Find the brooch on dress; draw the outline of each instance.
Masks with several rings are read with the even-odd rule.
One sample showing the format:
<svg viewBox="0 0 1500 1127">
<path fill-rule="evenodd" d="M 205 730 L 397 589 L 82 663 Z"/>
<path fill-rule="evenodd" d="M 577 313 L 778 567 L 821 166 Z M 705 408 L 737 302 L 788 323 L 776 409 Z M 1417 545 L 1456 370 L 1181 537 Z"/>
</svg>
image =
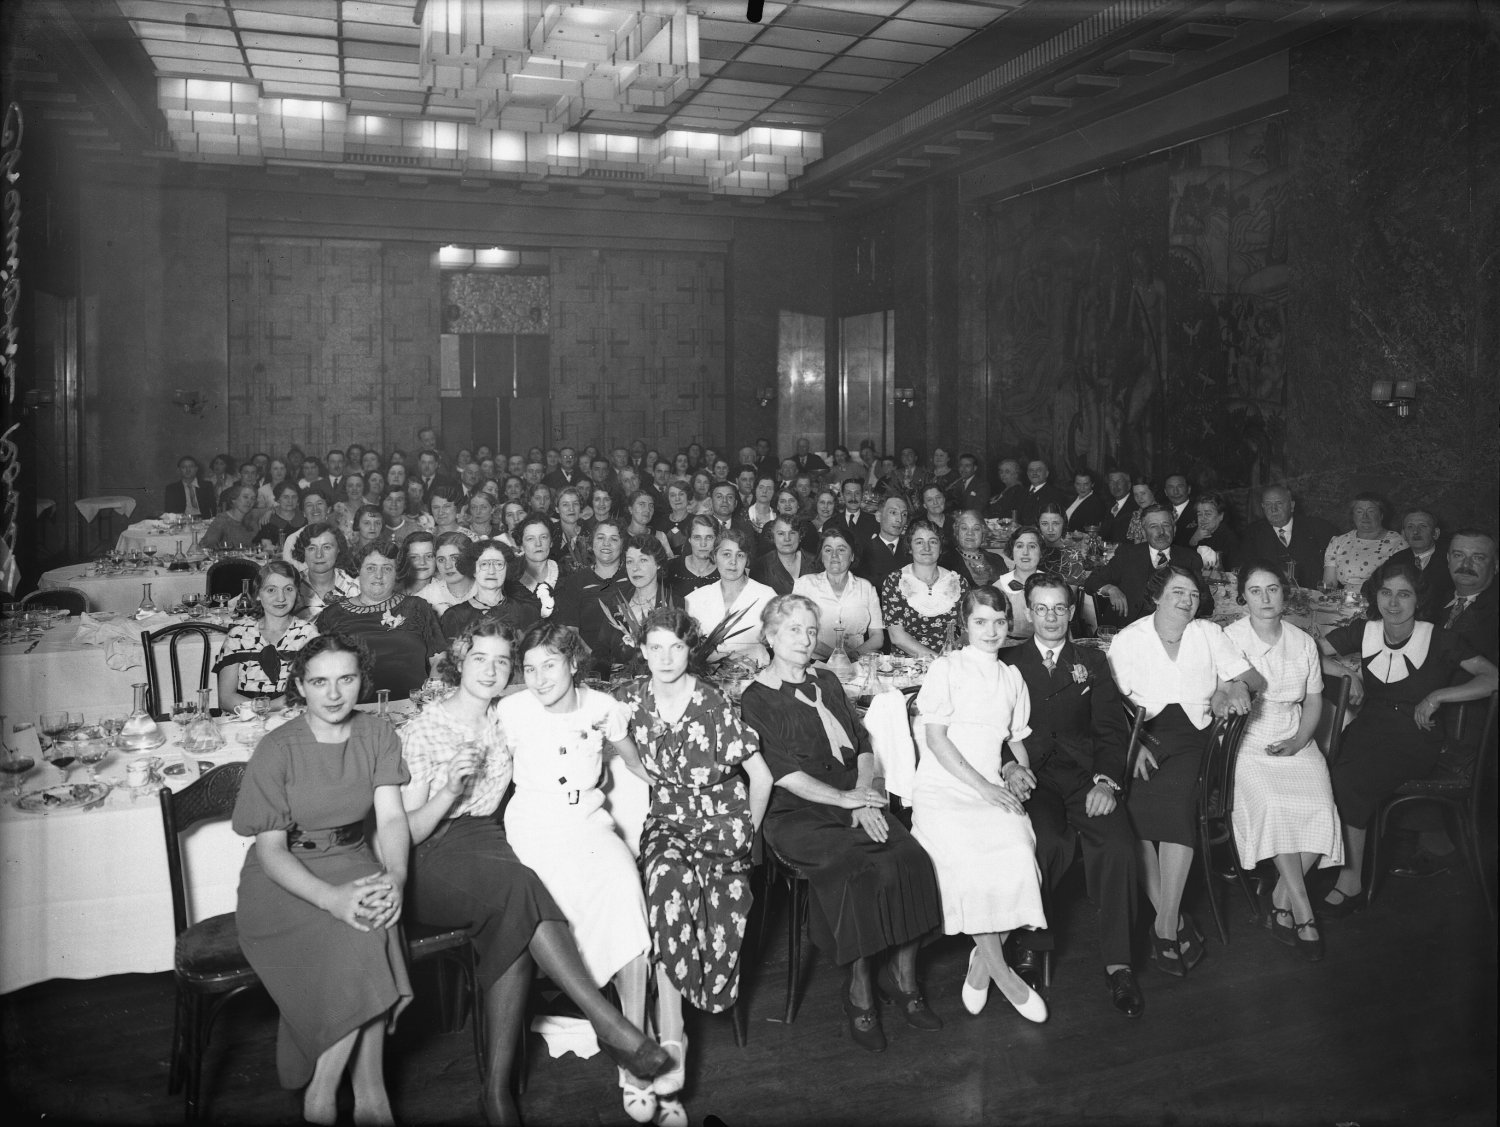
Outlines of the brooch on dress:
<svg viewBox="0 0 1500 1127">
<path fill-rule="evenodd" d="M 405 620 L 405 616 L 393 614 L 392 610 L 386 610 L 381 617 L 381 625 L 388 629 L 395 629 L 402 625 Z"/>
</svg>

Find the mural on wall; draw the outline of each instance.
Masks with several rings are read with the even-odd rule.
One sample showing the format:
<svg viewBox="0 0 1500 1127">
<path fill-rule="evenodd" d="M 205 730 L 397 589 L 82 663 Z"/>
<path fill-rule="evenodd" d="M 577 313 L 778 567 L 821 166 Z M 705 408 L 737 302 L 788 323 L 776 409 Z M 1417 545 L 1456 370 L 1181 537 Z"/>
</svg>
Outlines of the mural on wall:
<svg viewBox="0 0 1500 1127">
<path fill-rule="evenodd" d="M 442 333 L 529 334 L 546 334 L 550 328 L 550 279 L 545 275 L 520 275 L 445 271 L 442 275 Z"/>
<path fill-rule="evenodd" d="M 995 206 L 989 221 L 988 365 L 1000 398 L 989 446 L 1012 456 L 1044 458 L 1053 464 L 1055 481 L 1084 466 L 1100 472 L 1116 466 L 1158 478 L 1178 467 L 1223 486 L 1250 484 L 1279 472 L 1285 429 L 1284 301 L 1287 282 L 1286 243 L 1281 215 L 1286 173 L 1280 120 L 1270 119 Z"/>
</svg>

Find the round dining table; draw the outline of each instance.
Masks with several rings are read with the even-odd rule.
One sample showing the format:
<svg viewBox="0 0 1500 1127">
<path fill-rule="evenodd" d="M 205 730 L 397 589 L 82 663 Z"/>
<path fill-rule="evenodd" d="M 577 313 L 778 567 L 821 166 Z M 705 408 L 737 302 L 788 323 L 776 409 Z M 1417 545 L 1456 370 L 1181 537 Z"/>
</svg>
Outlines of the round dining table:
<svg viewBox="0 0 1500 1127">
<path fill-rule="evenodd" d="M 201 537 L 208 526 L 207 521 L 195 521 L 191 527 L 170 529 L 158 520 L 149 519 L 132 523 L 121 534 L 116 543 L 117 549 L 123 552 L 144 551 L 154 547 L 159 559 L 168 559 L 177 553 L 179 549 L 184 553 L 191 551 L 196 536 Z"/>
<path fill-rule="evenodd" d="M 37 584 L 41 590 L 72 588 L 83 591 L 88 598 L 90 611 L 106 611 L 122 614 L 133 614 L 142 602 L 144 585 L 150 584 L 152 600 L 162 611 L 179 604 L 185 594 L 203 595 L 206 590 L 206 573 L 194 570 L 172 572 L 163 564 L 98 575 L 94 564 L 82 563 L 56 568 L 44 573 Z"/>
</svg>

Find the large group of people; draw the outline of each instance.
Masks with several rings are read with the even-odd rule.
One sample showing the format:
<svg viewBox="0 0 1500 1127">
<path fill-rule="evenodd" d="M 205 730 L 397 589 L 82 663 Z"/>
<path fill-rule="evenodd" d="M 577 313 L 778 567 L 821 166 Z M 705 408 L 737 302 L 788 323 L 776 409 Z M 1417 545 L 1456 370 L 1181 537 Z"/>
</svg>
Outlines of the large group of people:
<svg viewBox="0 0 1500 1127">
<path fill-rule="evenodd" d="M 1048 908 L 1080 845 L 1108 1002 L 1128 1018 L 1144 1013 L 1135 944 L 1159 973 L 1183 978 L 1205 959 L 1204 935 L 1182 903 L 1196 847 L 1196 780 L 1216 718 L 1244 714 L 1231 829 L 1243 866 L 1272 865 L 1262 901 L 1270 935 L 1312 961 L 1325 956 L 1321 925 L 1362 905 L 1365 835 L 1382 800 L 1432 767 L 1443 737 L 1439 709 L 1496 691 L 1497 602 L 1494 534 L 1465 528 L 1446 537 L 1432 513 L 1413 509 L 1393 532 L 1381 497 L 1355 497 L 1347 534 L 1304 512 L 1284 485 L 1259 491 L 1259 517 L 1239 522 L 1229 498 L 1175 473 L 1156 484 L 1125 471 L 1076 472 L 1065 492 L 1044 460 L 1000 460 L 993 487 L 973 453 L 814 452 L 805 440 L 781 458 L 764 439 L 730 457 L 695 443 L 673 453 L 630 447 L 444 453 L 428 431 L 412 456 L 362 448 L 213 462 L 207 478 L 185 457 L 165 499 L 170 510 L 212 519 L 225 546 L 268 539 L 282 549 L 255 582 L 260 615 L 235 625 L 219 660 L 220 701 L 303 705 L 301 715 L 268 735 L 253 754 L 234 824 L 256 839 L 241 882 L 240 925 L 245 949 L 282 1009 L 277 1065 L 311 1122 L 331 1122 L 339 1077 L 351 1066 L 358 1116 L 389 1118 L 380 1071 L 383 1030 L 411 995 L 394 927 L 402 917 L 470 928 L 479 956 L 489 1047 L 482 1108 L 492 1122 L 516 1121 L 509 1079 L 534 964 L 576 1001 L 617 1065 L 623 1108 L 635 1122 L 685 1123 L 686 1005 L 714 1013 L 739 998 L 755 839 L 809 882 L 811 940 L 846 976 L 841 997 L 851 1041 L 870 1052 L 885 1049 L 880 999 L 920 1031 L 944 1026 L 922 989 L 919 946 L 937 933 L 973 940 L 960 998 L 977 1015 L 994 988 L 1027 1021 L 1047 1020 L 1040 970 L 1052 943 Z M 911 711 L 918 758 L 907 809 L 893 808 L 861 716 L 826 660 L 882 652 L 928 663 Z M 1287 619 L 1297 586 L 1365 594 L 1368 619 L 1316 637 Z M 1326 677 L 1348 677 L 1355 715 L 1331 764 L 1317 741 Z M 439 682 L 443 690 L 398 732 L 353 708 L 382 689 L 399 698 Z M 1119 546 L 1089 574 L 1064 576 L 1061 561 L 1080 536 Z M 1219 626 L 1205 573 L 1230 575 L 1244 616 Z M 644 822 L 623 812 L 629 782 L 640 786 Z M 745 688 L 736 701 L 717 687 L 728 668 Z M 1427 862 L 1444 847 L 1441 831 L 1421 836 Z"/>
</svg>

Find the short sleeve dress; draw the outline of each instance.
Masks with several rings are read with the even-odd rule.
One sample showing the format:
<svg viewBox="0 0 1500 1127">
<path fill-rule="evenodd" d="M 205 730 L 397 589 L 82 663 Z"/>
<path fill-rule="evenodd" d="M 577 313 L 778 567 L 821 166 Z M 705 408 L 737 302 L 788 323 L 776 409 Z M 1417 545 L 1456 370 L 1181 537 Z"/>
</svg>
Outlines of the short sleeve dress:
<svg viewBox="0 0 1500 1127">
<path fill-rule="evenodd" d="M 1223 634 L 1267 681 L 1267 689 L 1256 697 L 1241 741 L 1236 763 L 1232 820 L 1240 859 L 1247 867 L 1280 854 L 1309 853 L 1320 855 L 1320 868 L 1343 864 L 1343 836 L 1324 755 L 1313 741 L 1293 755 L 1267 756 L 1266 747 L 1294 735 L 1301 723 L 1303 702 L 1323 692 L 1320 654 L 1312 638 L 1292 624 L 1283 622 L 1279 639 L 1269 646 L 1255 634 L 1248 616 L 1226 627 Z"/>
<path fill-rule="evenodd" d="M 819 644 L 831 647 L 842 628 L 845 647 L 856 647 L 866 641 L 874 630 L 883 630 L 885 625 L 878 594 L 871 583 L 851 573 L 846 575 L 843 590 L 835 592 L 825 572 L 800 575 L 793 585 L 793 593 L 808 597 L 819 605 Z"/>
<path fill-rule="evenodd" d="M 930 650 L 940 652 L 946 647 L 957 624 L 957 607 L 964 593 L 970 586 L 967 578 L 940 566 L 934 581 L 930 586 L 916 576 L 909 564 L 888 575 L 883 581 L 880 590 L 881 611 L 887 626 L 900 626 L 918 643 Z"/>
<path fill-rule="evenodd" d="M 399 699 L 419 687 L 428 678 L 428 657 L 441 651 L 446 644 L 437 615 L 430 604 L 419 597 L 399 593 L 379 604 L 367 605 L 352 597 L 326 607 L 316 620 L 318 628 L 324 634 L 341 633 L 358 638 L 368 646 L 375 659 L 374 675 L 365 690 L 365 699 L 373 699 L 375 690 L 386 689 Z"/>
<path fill-rule="evenodd" d="M 1324 565 L 1336 567 L 1336 580 L 1346 588 L 1359 588 L 1381 563 L 1406 547 L 1406 542 L 1399 532 L 1387 529 L 1377 539 L 1362 539 L 1353 530 L 1331 538 L 1325 551 Z"/>
<path fill-rule="evenodd" d="M 624 966 L 650 949 L 645 904 L 635 859 L 609 810 L 601 784 L 604 773 L 604 740 L 619 740 L 626 735 L 627 708 L 606 694 L 580 686 L 577 709 L 568 713 L 549 713 L 530 690 L 502 698 L 496 710 L 514 760 L 514 793 L 503 814 L 508 839 L 520 861 L 537 873 L 569 921 L 583 960 L 597 985 L 605 984 Z"/>
<path fill-rule="evenodd" d="M 639 866 L 644 880 L 654 959 L 694 1007 L 718 1013 L 733 1005 L 738 995 L 739 960 L 752 898 L 748 876 L 754 835 L 747 786 L 739 765 L 759 751 L 756 733 L 743 726 L 733 706 L 712 686 L 699 678 L 683 715 L 673 722 L 661 718 L 649 676 L 633 681 L 620 698 L 630 709 L 628 731 L 652 780 L 650 809 L 641 839 Z"/>
<path fill-rule="evenodd" d="M 214 669 L 215 673 L 232 666 L 237 666 L 237 690 L 246 697 L 273 697 L 285 692 L 289 666 L 291 657 L 319 633 L 315 625 L 293 618 L 281 638 L 274 646 L 266 640 L 261 630 L 263 619 L 239 620 L 231 627 Z"/>
<path fill-rule="evenodd" d="M 878 843 L 852 821 L 852 810 L 808 801 L 779 786 L 775 788 L 762 828 L 766 839 L 780 855 L 807 875 L 811 887 L 809 926 L 814 944 L 841 966 L 915 940 L 941 926 L 943 918 L 936 875 L 926 851 L 898 820 L 888 816 L 888 840 Z M 825 670 L 809 670 L 805 681 L 772 687 L 762 679 L 751 682 L 740 699 L 743 721 L 758 734 L 762 752 L 775 780 L 798 771 L 843 791 L 857 782 L 857 756 L 870 751 L 869 740 L 837 678 Z M 841 730 L 840 748 L 831 747 L 828 723 Z"/>
<path fill-rule="evenodd" d="M 1002 747 L 1007 740 L 1024 740 L 1029 734 L 1030 697 L 1020 671 L 970 646 L 935 659 L 917 698 L 918 724 L 923 728 L 912 799 L 914 835 L 932 859 L 940 887 L 945 933 L 971 935 L 1046 927 L 1033 829 L 1028 814 L 1014 814 L 989 804 L 928 751 L 925 728 L 945 725 L 947 735 L 967 763 L 989 782 L 999 785 Z"/>
<path fill-rule="evenodd" d="M 247 852 L 239 883 L 236 919 L 241 948 L 281 1011 L 277 1047 L 278 1074 L 283 1087 L 298 1088 L 309 1082 L 317 1057 L 344 1036 L 385 1013 L 393 1020 L 412 996 L 400 928 L 360 932 L 279 885 L 263 870 L 257 847 Z M 363 822 L 372 809 L 375 787 L 404 785 L 409 779 L 394 730 L 384 721 L 358 712 L 352 716 L 349 738 L 342 744 L 318 743 L 304 716 L 268 733 L 258 744 L 246 768 L 231 823 L 242 837 L 280 829 L 302 835 L 291 850 L 294 857 L 321 880 L 337 885 L 378 872 L 382 868 L 361 830 L 355 841 L 334 845 L 326 831 Z"/>
<path fill-rule="evenodd" d="M 1380 802 L 1405 781 L 1429 774 L 1435 765 L 1444 738 L 1441 724 L 1426 732 L 1415 724 L 1415 706 L 1432 691 L 1449 685 L 1463 662 L 1478 655 L 1463 637 L 1429 623 L 1417 621 L 1409 638 L 1397 645 L 1386 643 L 1381 620 L 1331 630 L 1326 637 L 1335 654 L 1360 654 L 1365 697 L 1356 716 L 1343 732 L 1341 757 L 1330 770 L 1334 795 L 1345 823 L 1358 829 L 1367 827 Z"/>
</svg>

